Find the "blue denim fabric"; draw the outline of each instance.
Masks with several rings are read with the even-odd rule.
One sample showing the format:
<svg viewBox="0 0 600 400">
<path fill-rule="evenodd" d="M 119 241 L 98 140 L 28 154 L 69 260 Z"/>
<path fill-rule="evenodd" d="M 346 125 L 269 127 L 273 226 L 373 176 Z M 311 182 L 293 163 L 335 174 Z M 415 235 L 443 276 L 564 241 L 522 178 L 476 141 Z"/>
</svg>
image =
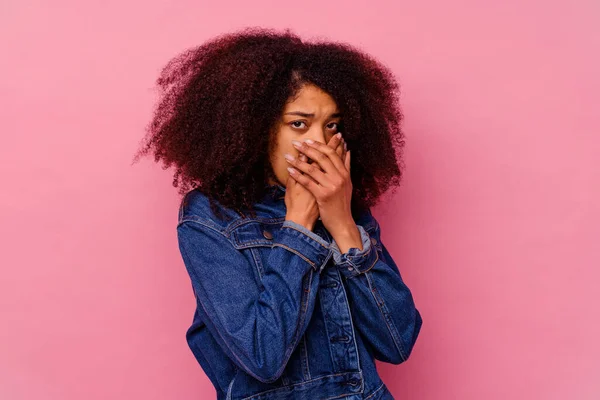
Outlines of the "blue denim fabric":
<svg viewBox="0 0 600 400">
<path fill-rule="evenodd" d="M 381 241 L 379 225 L 369 210 L 355 220 L 361 234 L 363 249 L 351 248 L 344 255 L 319 219 L 312 231 L 292 221 L 285 221 L 285 187 L 278 185 L 267 186 L 267 196 L 256 205 L 257 216 L 253 218 L 238 214 L 227 208 L 219 206 L 225 217 L 217 217 L 211 210 L 207 197 L 198 190 L 189 191 L 182 200 L 179 210 L 177 232 L 180 251 L 191 282 L 196 301 L 196 308 L 192 323 L 186 334 L 188 345 L 216 390 L 217 399 L 269 400 L 274 399 L 394 399 L 376 371 L 375 360 L 399 365 L 409 357 L 422 326 L 422 318 L 415 306 L 411 292 L 403 281 L 397 266 Z"/>
</svg>

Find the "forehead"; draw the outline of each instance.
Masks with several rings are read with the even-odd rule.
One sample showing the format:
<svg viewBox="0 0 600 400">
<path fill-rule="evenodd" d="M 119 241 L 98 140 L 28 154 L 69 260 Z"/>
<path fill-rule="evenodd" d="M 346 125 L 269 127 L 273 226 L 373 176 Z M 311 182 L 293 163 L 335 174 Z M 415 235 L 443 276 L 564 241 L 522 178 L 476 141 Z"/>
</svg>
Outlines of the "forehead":
<svg viewBox="0 0 600 400">
<path fill-rule="evenodd" d="M 337 105 L 332 97 L 327 93 L 315 85 L 310 84 L 306 84 L 297 93 L 294 98 L 290 98 L 286 104 L 285 109 L 287 111 L 294 109 L 299 109 L 306 112 L 332 112 L 337 110 Z"/>
</svg>

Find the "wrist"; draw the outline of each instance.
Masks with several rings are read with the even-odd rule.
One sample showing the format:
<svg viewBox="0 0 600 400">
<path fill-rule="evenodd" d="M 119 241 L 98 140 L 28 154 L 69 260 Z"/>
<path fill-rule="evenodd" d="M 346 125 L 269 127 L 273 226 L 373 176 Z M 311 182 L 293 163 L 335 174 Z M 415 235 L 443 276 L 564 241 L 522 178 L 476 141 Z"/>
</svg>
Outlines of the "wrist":
<svg viewBox="0 0 600 400">
<path fill-rule="evenodd" d="M 333 238 L 337 245 L 341 253 L 346 253 L 349 249 L 353 247 L 358 248 L 361 252 L 363 249 L 361 235 L 357 225 L 354 222 L 351 226 L 339 227 L 341 228 L 332 233 Z"/>
<path fill-rule="evenodd" d="M 287 221 L 291 221 L 303 226 L 309 230 L 312 231 L 314 227 L 314 222 L 311 223 L 309 219 L 307 217 L 297 216 L 299 215 L 286 214 L 285 220 Z"/>
<path fill-rule="evenodd" d="M 350 218 L 343 221 L 328 229 L 332 236 L 343 237 L 347 238 L 350 237 L 356 237 L 356 234 L 358 231 L 357 225 L 353 218 Z"/>
</svg>

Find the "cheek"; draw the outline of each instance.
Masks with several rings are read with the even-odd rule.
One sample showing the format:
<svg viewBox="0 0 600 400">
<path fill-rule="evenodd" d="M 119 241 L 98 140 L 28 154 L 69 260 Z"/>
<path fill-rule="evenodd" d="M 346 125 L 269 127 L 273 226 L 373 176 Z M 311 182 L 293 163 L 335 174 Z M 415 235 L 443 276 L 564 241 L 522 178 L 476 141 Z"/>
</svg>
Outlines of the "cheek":
<svg viewBox="0 0 600 400">
<path fill-rule="evenodd" d="M 287 153 L 292 155 L 297 156 L 299 152 L 292 144 L 292 140 L 299 140 L 297 136 L 291 133 L 286 129 L 282 129 L 278 134 L 277 138 L 277 142 L 273 150 L 273 154 L 278 158 L 283 158 L 284 154 Z"/>
<path fill-rule="evenodd" d="M 295 157 L 300 157 L 301 152 L 292 145 L 292 140 L 302 141 L 302 134 L 298 131 L 292 129 L 284 124 L 282 124 L 274 135 L 276 142 L 273 146 L 271 154 L 271 163 L 274 170 L 278 171 L 281 176 L 288 174 L 287 168 L 289 165 L 285 159 L 283 154 L 288 153 Z M 330 137 L 334 135 L 331 134 Z"/>
<path fill-rule="evenodd" d="M 291 144 L 287 145 L 282 139 L 281 137 L 277 137 L 277 142 L 273 144 L 270 150 L 270 155 L 269 155 L 271 166 L 274 171 L 277 175 L 283 175 L 283 173 L 287 171 L 288 164 L 284 157 L 284 154 L 287 153 L 294 155 L 293 149 L 295 150 Z"/>
</svg>

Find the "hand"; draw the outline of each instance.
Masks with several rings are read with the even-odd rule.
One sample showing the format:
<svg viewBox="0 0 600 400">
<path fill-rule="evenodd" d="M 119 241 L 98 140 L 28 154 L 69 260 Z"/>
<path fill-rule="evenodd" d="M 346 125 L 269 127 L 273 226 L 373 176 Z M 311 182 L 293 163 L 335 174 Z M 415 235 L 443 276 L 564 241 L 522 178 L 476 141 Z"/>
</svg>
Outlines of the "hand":
<svg viewBox="0 0 600 400">
<path fill-rule="evenodd" d="M 326 229 L 334 236 L 355 236 L 357 228 L 352 216 L 351 209 L 352 184 L 350 176 L 351 152 L 344 149 L 343 158 L 330 145 L 308 140 L 302 143 L 293 141 L 295 147 L 303 154 L 316 162 L 311 164 L 299 159 L 287 160 L 294 168 L 295 173 L 289 173 L 291 177 L 300 185 L 307 189 L 315 197 L 321 219 Z"/>
<path fill-rule="evenodd" d="M 286 189 L 285 202 L 287 211 L 286 216 L 286 220 L 291 220 L 312 230 L 319 215 L 319 212 L 315 197 L 309 190 L 305 188 L 294 179 L 288 178 L 286 182 Z M 327 143 L 340 157 L 345 157 L 345 143 L 339 136 L 335 136 Z M 298 159 L 304 163 L 308 163 L 308 157 L 304 154 L 300 153 Z"/>
</svg>

